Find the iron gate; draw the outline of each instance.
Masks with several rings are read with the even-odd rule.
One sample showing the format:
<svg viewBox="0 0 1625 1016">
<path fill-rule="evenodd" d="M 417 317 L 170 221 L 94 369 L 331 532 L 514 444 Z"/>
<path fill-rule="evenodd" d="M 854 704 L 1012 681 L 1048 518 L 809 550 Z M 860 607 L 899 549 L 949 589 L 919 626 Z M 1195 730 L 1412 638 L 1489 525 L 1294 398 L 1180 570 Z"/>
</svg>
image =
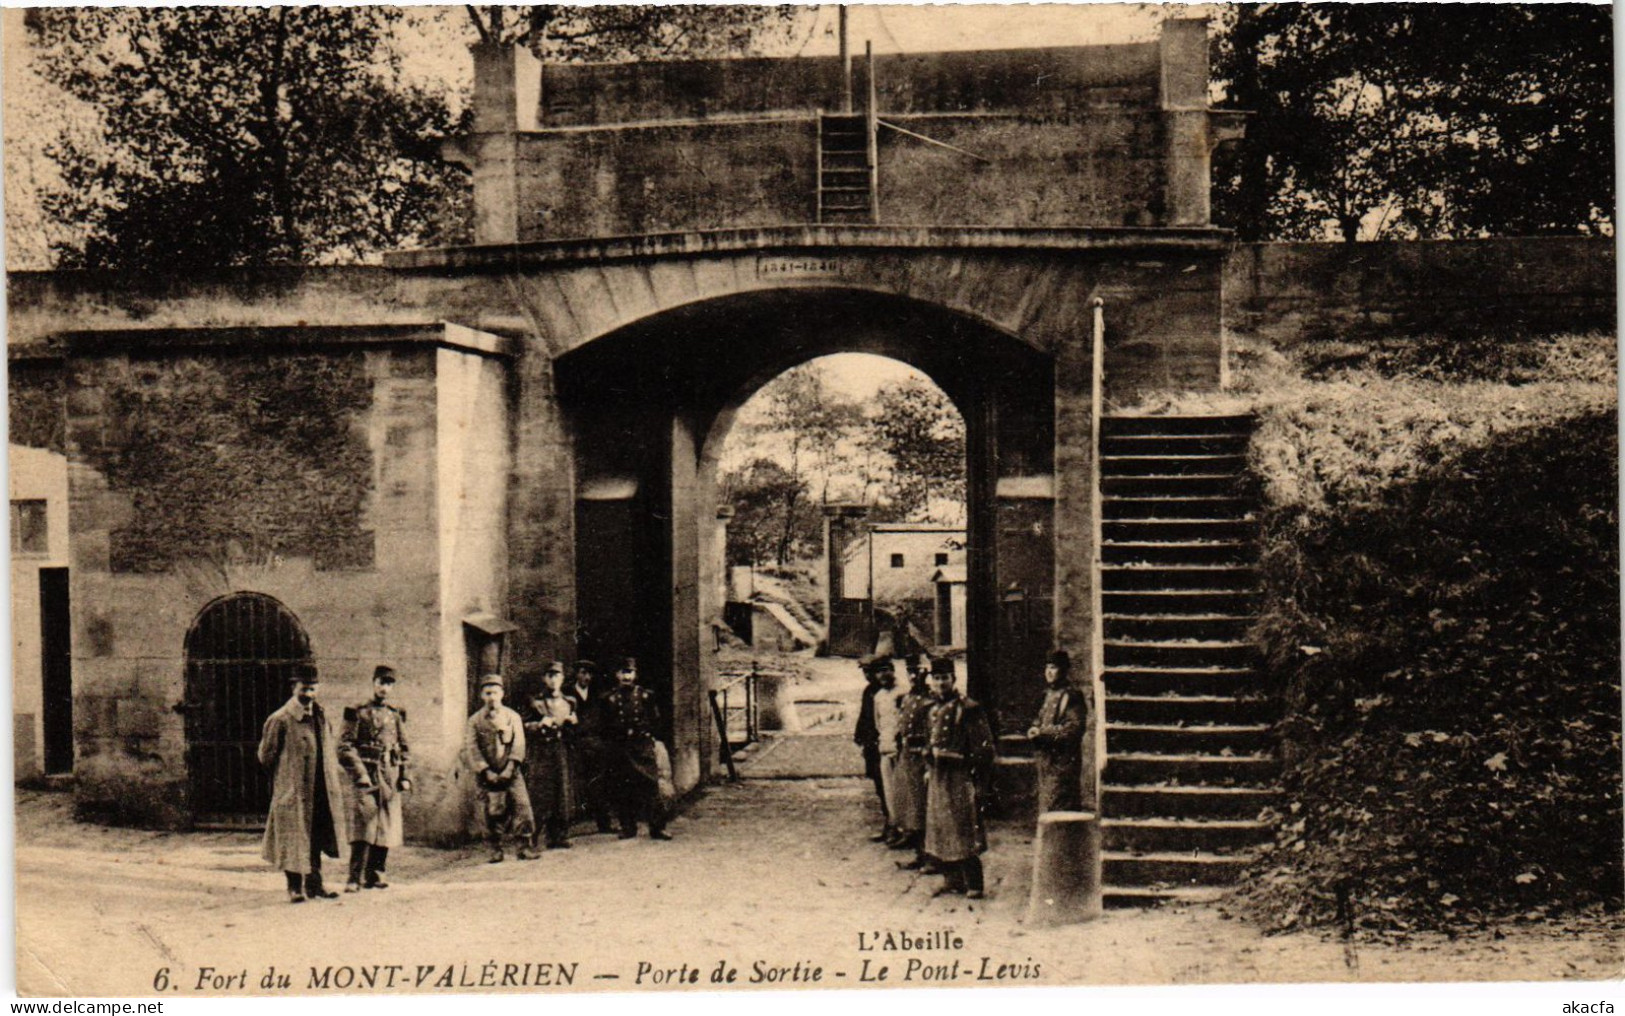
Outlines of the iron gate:
<svg viewBox="0 0 1625 1016">
<path fill-rule="evenodd" d="M 257 761 L 257 748 L 265 719 L 287 699 L 295 666 L 312 662 L 308 639 L 297 618 L 277 600 L 259 593 L 235 593 L 206 605 L 186 636 L 186 704 L 189 776 L 194 820 L 201 825 L 254 826 L 262 824 L 270 803 L 270 778 Z"/>
</svg>

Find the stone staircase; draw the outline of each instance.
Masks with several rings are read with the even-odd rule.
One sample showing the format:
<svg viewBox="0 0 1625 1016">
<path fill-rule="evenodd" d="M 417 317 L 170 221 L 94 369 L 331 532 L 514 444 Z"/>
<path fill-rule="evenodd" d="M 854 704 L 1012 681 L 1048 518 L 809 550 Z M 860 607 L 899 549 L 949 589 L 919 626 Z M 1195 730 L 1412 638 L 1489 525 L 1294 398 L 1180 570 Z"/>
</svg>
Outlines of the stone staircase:
<svg viewBox="0 0 1625 1016">
<path fill-rule="evenodd" d="M 1103 634 L 1107 762 L 1102 789 L 1103 878 L 1107 906 L 1133 906 L 1168 899 L 1207 899 L 1238 878 L 1256 846 L 1271 837 L 1270 824 L 1261 816 L 1275 801 L 1270 702 L 1264 695 L 1255 648 L 1248 638 L 1259 598 L 1256 558 L 1256 497 L 1247 475 L 1246 452 L 1254 421 L 1248 416 L 1113 416 L 1101 422 Z"/>
<path fill-rule="evenodd" d="M 817 221 L 824 224 L 841 223 L 875 223 L 875 167 L 873 143 L 866 114 L 826 114 L 819 117 L 817 184 Z"/>
</svg>

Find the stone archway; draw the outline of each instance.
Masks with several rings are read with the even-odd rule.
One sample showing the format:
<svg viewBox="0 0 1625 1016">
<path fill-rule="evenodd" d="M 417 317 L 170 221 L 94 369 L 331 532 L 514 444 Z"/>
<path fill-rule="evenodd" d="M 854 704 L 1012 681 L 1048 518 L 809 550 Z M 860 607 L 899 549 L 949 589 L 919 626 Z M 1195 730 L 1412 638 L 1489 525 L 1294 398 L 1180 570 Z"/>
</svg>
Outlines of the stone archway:
<svg viewBox="0 0 1625 1016">
<path fill-rule="evenodd" d="M 670 708 L 670 731 L 678 787 L 691 786 L 707 773 L 713 735 L 704 695 L 713 674 L 705 626 L 717 614 L 716 469 L 719 448 L 735 410 L 766 381 L 801 362 L 834 352 L 873 352 L 906 362 L 932 377 L 966 418 L 969 522 L 969 691 L 1009 716 L 1013 731 L 1038 693 L 1038 661 L 1052 639 L 1054 384 L 1052 358 L 986 323 L 920 301 L 837 287 L 761 291 L 696 303 L 634 323 L 554 361 L 559 409 L 571 438 L 574 484 L 575 653 L 593 656 L 637 654 Z"/>
</svg>

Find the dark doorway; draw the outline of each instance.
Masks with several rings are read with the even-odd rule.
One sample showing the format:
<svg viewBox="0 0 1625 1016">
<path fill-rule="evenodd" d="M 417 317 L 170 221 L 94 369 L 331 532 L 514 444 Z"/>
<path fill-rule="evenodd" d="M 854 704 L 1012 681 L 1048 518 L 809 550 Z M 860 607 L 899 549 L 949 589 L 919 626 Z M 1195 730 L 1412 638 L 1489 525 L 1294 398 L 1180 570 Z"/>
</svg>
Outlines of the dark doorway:
<svg viewBox="0 0 1625 1016">
<path fill-rule="evenodd" d="M 41 629 L 44 771 L 48 774 L 70 774 L 74 767 L 71 637 L 69 586 L 69 568 L 42 568 L 39 572 Z"/>
<path fill-rule="evenodd" d="M 194 818 L 198 824 L 240 827 L 262 824 L 270 801 L 270 779 L 258 763 L 257 749 L 264 722 L 287 698 L 295 666 L 312 662 L 308 639 L 296 617 L 274 598 L 256 593 L 237 593 L 212 602 L 199 614 L 186 638 L 188 766 Z"/>
</svg>

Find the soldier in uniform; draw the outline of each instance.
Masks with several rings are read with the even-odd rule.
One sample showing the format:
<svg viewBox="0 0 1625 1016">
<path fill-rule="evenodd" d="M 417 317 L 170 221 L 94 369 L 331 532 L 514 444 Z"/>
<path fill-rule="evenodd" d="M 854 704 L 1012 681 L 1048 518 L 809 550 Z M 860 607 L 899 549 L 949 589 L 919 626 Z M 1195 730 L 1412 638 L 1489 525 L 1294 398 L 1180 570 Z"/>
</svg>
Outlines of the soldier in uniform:
<svg viewBox="0 0 1625 1016">
<path fill-rule="evenodd" d="M 523 718 L 527 749 L 524 778 L 538 823 L 535 839 L 545 839 L 546 849 L 570 849 L 569 830 L 574 808 L 569 759 L 569 734 L 578 724 L 573 700 L 563 693 L 564 667 L 562 661 L 552 661 L 542 678 L 542 685 L 532 696 Z M 533 839 L 532 850 L 538 845 Z"/>
<path fill-rule="evenodd" d="M 670 840 L 671 836 L 665 831 L 666 819 L 659 795 L 659 766 L 656 738 L 660 717 L 653 692 L 637 684 L 637 664 L 634 658 L 626 657 L 617 673 L 617 685 L 604 696 L 601 731 L 604 739 L 607 765 L 616 797 L 621 839 L 635 838 L 640 817 L 648 821 L 650 838 L 656 840 Z"/>
<path fill-rule="evenodd" d="M 1066 651 L 1057 649 L 1049 654 L 1045 667 L 1046 694 L 1036 718 L 1027 733 L 1029 742 L 1033 745 L 1037 769 L 1037 803 L 1039 812 L 1079 810 L 1080 803 L 1081 748 L 1087 714 L 1083 695 L 1070 684 L 1070 657 Z"/>
<path fill-rule="evenodd" d="M 879 733 L 875 717 L 875 698 L 880 692 L 880 674 L 875 656 L 866 656 L 858 662 L 867 684 L 861 695 L 859 712 L 854 731 L 854 742 L 860 749 L 863 759 L 865 776 L 872 780 L 880 803 L 883 822 L 881 830 L 869 838 L 873 842 L 882 842 L 890 838 L 892 828 L 880 762 Z"/>
<path fill-rule="evenodd" d="M 971 899 L 983 897 L 983 873 L 980 856 L 988 848 L 981 813 L 983 785 L 990 777 L 996 751 L 992 731 L 985 711 L 979 704 L 960 695 L 954 687 L 953 660 L 944 658 L 933 661 L 930 680 L 931 690 L 937 702 L 930 715 L 929 765 L 925 851 L 940 864 L 947 879 L 943 892 L 964 892 Z"/>
<path fill-rule="evenodd" d="M 576 662 L 572 681 L 565 692 L 575 704 L 577 726 L 571 742 L 572 778 L 576 803 L 592 816 L 600 833 L 609 833 L 613 827 L 612 816 L 613 810 L 602 735 L 602 704 L 604 689 L 595 686 L 601 670 L 594 661 L 582 659 Z"/>
<path fill-rule="evenodd" d="M 291 699 L 266 719 L 257 752 L 259 763 L 273 774 L 272 796 L 262 847 L 263 858 L 284 871 L 290 903 L 338 896 L 324 887 L 321 872 L 321 856 L 339 857 L 339 845 L 346 837 L 342 779 L 335 752 L 335 739 L 328 719 L 318 703 L 319 676 L 313 665 L 301 664 L 294 670 Z"/>
<path fill-rule="evenodd" d="M 490 674 L 481 679 L 482 707 L 471 716 L 467 724 L 464 750 L 466 763 L 475 777 L 477 801 L 491 852 L 489 863 L 501 863 L 505 858 L 503 841 L 510 834 L 520 842 L 519 857 L 527 860 L 537 856 L 529 849 L 528 842 L 534 830 L 534 821 L 526 786 L 521 774 L 526 752 L 525 732 L 519 714 L 503 705 L 504 681 L 500 675 Z"/>
<path fill-rule="evenodd" d="M 897 747 L 893 787 L 893 821 L 897 833 L 890 845 L 896 849 L 912 849 L 917 852 L 914 860 L 900 866 L 906 869 L 922 869 L 928 862 L 922 851 L 926 816 L 927 790 L 926 781 L 930 712 L 935 703 L 927 687 L 928 664 L 921 655 L 909 661 L 910 688 L 898 700 Z"/>
<path fill-rule="evenodd" d="M 409 751 L 404 731 L 406 712 L 386 702 L 397 681 L 395 670 L 387 665 L 377 666 L 372 679 L 372 699 L 344 711 L 338 758 L 352 779 L 351 852 L 346 892 L 389 887 L 384 878 L 389 850 L 403 843 L 403 793 L 412 789 L 406 770 Z"/>
</svg>

